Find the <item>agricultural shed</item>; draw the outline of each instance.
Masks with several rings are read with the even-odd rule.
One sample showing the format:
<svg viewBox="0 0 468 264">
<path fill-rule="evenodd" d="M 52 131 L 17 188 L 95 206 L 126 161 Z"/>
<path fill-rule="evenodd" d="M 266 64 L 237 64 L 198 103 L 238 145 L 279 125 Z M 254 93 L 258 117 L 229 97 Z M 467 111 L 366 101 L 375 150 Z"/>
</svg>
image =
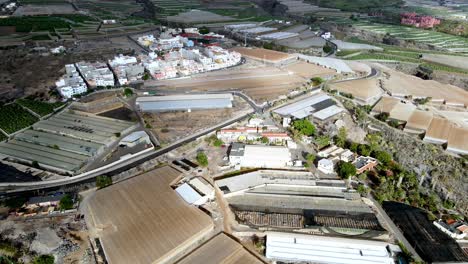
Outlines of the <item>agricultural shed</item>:
<svg viewBox="0 0 468 264">
<path fill-rule="evenodd" d="M 202 198 L 203 197 L 188 184 L 187 183 L 183 183 L 183 184 L 176 188 L 175 190 L 187 203 L 192 204 L 198 204 L 199 202 Z"/>
<path fill-rule="evenodd" d="M 427 142 L 428 142 L 436 144 L 442 144 L 447 143 L 450 133 L 451 127 L 452 125 L 450 121 L 444 118 L 436 117 L 434 117 L 431 122 L 423 140 Z"/>
<path fill-rule="evenodd" d="M 189 110 L 212 109 L 225 108 L 231 108 L 232 106 L 233 96 L 230 94 L 202 94 L 198 95 L 179 95 L 163 96 L 159 96 L 137 97 L 136 103 L 139 107 L 141 111 L 146 112 L 162 112 L 166 111 Z"/>
<path fill-rule="evenodd" d="M 178 264 L 232 264 L 236 263 L 249 264 L 258 264 L 265 263 L 251 253 L 235 240 L 224 233 L 220 233 L 201 246 L 178 262 Z"/>
<path fill-rule="evenodd" d="M 410 117 L 416 108 L 416 106 L 411 103 L 407 102 L 407 103 L 398 102 L 392 109 L 389 114 L 389 118 L 399 121 L 406 122 Z"/>
<path fill-rule="evenodd" d="M 353 73 L 353 70 L 347 65 L 345 61 L 339 59 L 322 57 L 310 56 L 301 54 L 297 54 L 298 58 L 302 60 L 328 68 L 330 68 L 335 70 L 339 73 Z"/>
<path fill-rule="evenodd" d="M 455 153 L 464 155 L 468 155 L 468 129 L 454 126 L 453 125 L 450 131 L 450 135 L 448 139 L 447 151 L 449 151 Z"/>
<path fill-rule="evenodd" d="M 433 113 L 429 111 L 427 111 L 415 110 L 411 115 L 406 123 L 404 131 L 409 133 L 413 133 L 420 134 L 425 132 L 428 128 L 431 122 L 433 117 Z"/>
<path fill-rule="evenodd" d="M 387 96 L 383 96 L 375 106 L 374 105 L 373 112 L 380 113 L 390 113 L 390 112 L 395 106 L 397 104 L 400 102 L 400 99 L 399 99 L 392 97 Z"/>
<path fill-rule="evenodd" d="M 361 79 L 355 80 L 335 83 L 330 85 L 330 89 L 335 89 L 340 92 L 344 93 L 348 93 L 354 96 L 355 99 L 360 103 L 366 105 L 370 105 L 374 104 L 377 100 L 381 98 L 384 93 L 384 91 L 379 87 L 377 79 Z"/>
<path fill-rule="evenodd" d="M 213 223 L 210 217 L 197 208 L 186 203 L 170 186 L 182 173 L 169 166 L 165 166 L 97 191 L 90 198 L 87 205 L 87 222 L 91 229 L 95 229 L 99 238 L 105 255 L 109 263 L 118 264 L 139 263 L 169 263 L 174 255 L 182 251 L 199 239 L 210 232 L 213 228 Z"/>
<path fill-rule="evenodd" d="M 302 100 L 298 101 L 277 109 L 274 112 L 284 117 L 293 117 L 297 119 L 301 119 L 306 117 L 316 112 L 329 107 L 336 104 L 331 98 L 331 97 L 325 94 L 317 94 Z"/>
<path fill-rule="evenodd" d="M 292 60 L 296 58 L 296 56 L 287 53 L 271 50 L 260 48 L 251 48 L 241 47 L 237 47 L 232 49 L 232 50 L 237 52 L 241 54 L 242 56 L 255 60 L 266 61 L 272 63 L 279 63 Z"/>
<path fill-rule="evenodd" d="M 351 264 L 391 264 L 396 263 L 389 248 L 389 243 L 377 241 L 343 238 L 319 236 L 290 233 L 267 232 L 266 251 L 266 257 L 269 259 L 290 262 L 334 263 Z"/>
</svg>

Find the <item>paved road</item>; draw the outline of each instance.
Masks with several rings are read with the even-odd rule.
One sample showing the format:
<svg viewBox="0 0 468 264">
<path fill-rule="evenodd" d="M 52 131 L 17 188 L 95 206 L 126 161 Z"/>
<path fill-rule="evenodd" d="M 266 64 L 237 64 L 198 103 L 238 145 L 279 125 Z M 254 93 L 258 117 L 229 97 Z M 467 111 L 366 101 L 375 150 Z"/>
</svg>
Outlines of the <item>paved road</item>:
<svg viewBox="0 0 468 264">
<path fill-rule="evenodd" d="M 114 175 L 139 165 L 149 160 L 156 158 L 198 138 L 224 127 L 230 125 L 246 118 L 250 115 L 254 113 L 253 109 L 252 111 L 241 116 L 231 119 L 182 139 L 168 146 L 155 151 L 147 153 L 137 157 L 126 160 L 115 166 L 90 173 L 86 173 L 68 178 L 64 179 L 47 181 L 37 182 L 6 183 L 0 183 L 0 191 L 4 194 L 10 194 L 18 192 L 23 192 L 57 187 L 74 184 L 95 178 L 100 175 Z"/>
</svg>

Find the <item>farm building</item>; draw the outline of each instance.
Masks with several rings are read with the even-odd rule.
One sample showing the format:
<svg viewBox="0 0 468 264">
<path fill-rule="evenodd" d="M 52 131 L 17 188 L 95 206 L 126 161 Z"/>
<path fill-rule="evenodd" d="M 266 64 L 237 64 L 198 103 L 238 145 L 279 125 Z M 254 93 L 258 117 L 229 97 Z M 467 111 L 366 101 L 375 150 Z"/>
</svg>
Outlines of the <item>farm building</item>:
<svg viewBox="0 0 468 264">
<path fill-rule="evenodd" d="M 186 251 L 189 246 L 209 233 L 213 228 L 213 223 L 210 217 L 197 208 L 186 203 L 170 186 L 182 173 L 170 167 L 165 166 L 98 191 L 91 196 L 87 206 L 87 220 L 90 229 L 94 229 L 100 241 L 108 263 L 174 263 L 176 255 Z"/>
<path fill-rule="evenodd" d="M 308 98 L 298 101 L 277 109 L 273 111 L 283 117 L 291 117 L 297 119 L 302 119 L 312 115 L 316 118 L 320 120 L 325 120 L 334 116 L 342 112 L 344 110 L 336 105 L 336 102 L 331 99 L 331 97 L 325 94 L 317 94 Z"/>
<path fill-rule="evenodd" d="M 361 80 L 356 80 L 344 82 L 340 82 L 330 85 L 330 89 L 335 89 L 341 93 L 345 93 L 353 95 L 356 101 L 361 104 L 366 105 L 372 105 L 381 98 L 384 93 L 384 91 L 380 88 L 376 79 L 359 79 Z"/>
<path fill-rule="evenodd" d="M 394 257 L 396 252 L 401 252 L 398 246 L 392 245 L 388 243 L 369 240 L 318 236 L 292 233 L 267 232 L 266 251 L 266 257 L 272 260 L 290 262 L 332 263 L 353 264 L 369 264 L 373 263 L 386 264 L 391 264 L 395 263 Z"/>
<path fill-rule="evenodd" d="M 468 129 L 459 127 L 452 126 L 448 140 L 447 151 L 449 151 L 458 154 L 464 155 L 468 155 Z"/>
<path fill-rule="evenodd" d="M 426 132 L 433 118 L 433 113 L 428 111 L 425 111 L 417 110 L 413 112 L 412 113 L 407 122 L 405 126 L 404 131 L 409 133 L 416 134 L 421 134 Z"/>
<path fill-rule="evenodd" d="M 187 183 L 183 183 L 174 190 L 182 197 L 182 199 L 189 204 L 197 205 L 201 205 L 207 202 L 208 198 L 208 197 L 200 195 L 194 188 Z"/>
<path fill-rule="evenodd" d="M 232 108 L 233 95 L 229 94 L 202 94 L 198 95 L 181 95 L 161 96 L 139 97 L 137 98 L 136 103 L 141 111 L 146 112 L 155 112 L 178 111 L 189 111 L 194 110 L 209 109 Z"/>
<path fill-rule="evenodd" d="M 368 157 L 360 156 L 352 163 L 356 168 L 356 173 L 359 174 L 363 173 L 364 172 L 372 170 L 378 164 L 377 160 L 371 157 Z"/>
<path fill-rule="evenodd" d="M 145 131 L 137 131 L 130 134 L 125 137 L 120 141 L 119 145 L 129 147 L 133 147 L 139 144 L 144 143 L 148 144 L 151 143 L 150 139 L 148 135 Z"/>
<path fill-rule="evenodd" d="M 292 165 L 292 159 L 290 151 L 287 147 L 277 146 L 254 145 L 234 144 L 231 149 L 229 158 L 231 165 L 234 165 L 242 167 L 249 167 L 272 168 L 282 168 L 287 167 Z"/>
<path fill-rule="evenodd" d="M 334 164 L 332 160 L 325 158 L 324 159 L 320 159 L 318 162 L 317 169 L 321 171 L 326 174 L 330 174 L 334 172 Z"/>
<path fill-rule="evenodd" d="M 437 144 L 444 144 L 448 141 L 452 124 L 449 120 L 442 118 L 438 117 L 434 117 L 431 122 L 428 128 L 424 138 L 423 140 L 426 142 Z"/>
<path fill-rule="evenodd" d="M 265 263 L 246 249 L 239 243 L 224 233 L 220 233 L 179 261 L 178 264 L 214 264 L 225 263 L 260 264 Z"/>
<path fill-rule="evenodd" d="M 297 56 L 290 54 L 282 52 L 271 50 L 260 48 L 252 48 L 240 47 L 236 47 L 231 50 L 238 52 L 244 57 L 255 60 L 261 61 L 267 63 L 273 64 L 275 65 L 288 64 L 296 60 Z"/>
<path fill-rule="evenodd" d="M 339 59 L 323 57 L 310 56 L 301 54 L 297 54 L 298 58 L 309 63 L 319 65 L 326 68 L 333 69 L 337 71 L 337 73 L 341 73 L 345 74 L 350 73 L 354 73 L 354 71 L 347 65 L 345 61 Z"/>
<path fill-rule="evenodd" d="M 0 154 L 15 160 L 31 163 L 35 161 L 43 168 L 55 171 L 67 173 L 73 173 L 79 170 L 86 164 L 91 161 L 97 156 L 103 153 L 105 149 L 118 139 L 118 135 L 127 133 L 133 129 L 135 124 L 130 122 L 88 114 L 76 111 L 65 111 L 48 119 L 39 122 L 33 125 L 33 129 L 24 131 L 15 135 L 14 138 L 0 145 Z"/>
</svg>

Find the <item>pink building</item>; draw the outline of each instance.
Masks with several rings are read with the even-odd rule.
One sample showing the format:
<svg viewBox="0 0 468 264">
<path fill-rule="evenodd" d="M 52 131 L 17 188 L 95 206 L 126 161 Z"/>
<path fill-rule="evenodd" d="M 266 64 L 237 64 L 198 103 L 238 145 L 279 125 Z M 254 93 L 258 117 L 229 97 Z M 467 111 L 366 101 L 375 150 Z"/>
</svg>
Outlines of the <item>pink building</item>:
<svg viewBox="0 0 468 264">
<path fill-rule="evenodd" d="M 422 16 L 417 14 L 413 12 L 409 13 L 405 13 L 401 14 L 401 24 L 414 26 L 420 28 L 432 28 L 435 26 L 440 24 L 442 22 L 438 19 L 430 16 Z"/>
</svg>

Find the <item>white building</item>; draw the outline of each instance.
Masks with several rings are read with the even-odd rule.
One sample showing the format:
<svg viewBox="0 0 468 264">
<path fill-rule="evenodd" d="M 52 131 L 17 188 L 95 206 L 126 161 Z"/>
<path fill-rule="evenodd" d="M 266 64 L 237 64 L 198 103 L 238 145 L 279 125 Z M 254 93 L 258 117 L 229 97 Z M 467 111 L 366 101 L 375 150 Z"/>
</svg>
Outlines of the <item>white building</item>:
<svg viewBox="0 0 468 264">
<path fill-rule="evenodd" d="M 81 74 L 87 82 L 89 86 L 94 87 L 100 87 L 113 86 L 115 85 L 114 76 L 112 72 L 108 67 L 106 63 L 100 62 L 91 63 L 82 61 L 75 64 L 76 67 Z"/>
<path fill-rule="evenodd" d="M 333 173 L 334 171 L 334 164 L 332 160 L 328 159 L 322 159 L 318 161 L 318 170 L 319 170 L 324 173 L 329 174 Z"/>
<path fill-rule="evenodd" d="M 87 92 L 87 86 L 82 77 L 78 73 L 74 65 L 72 64 L 65 65 L 66 74 L 60 79 L 56 83 L 57 88 L 59 92 L 64 98 L 69 99 L 75 95 L 82 94 Z"/>
<path fill-rule="evenodd" d="M 151 143 L 150 139 L 148 135 L 145 131 L 137 131 L 130 134 L 125 137 L 120 141 L 119 145 L 129 147 L 133 147 L 139 144 L 149 144 Z"/>
<path fill-rule="evenodd" d="M 229 158 L 231 165 L 242 167 L 259 168 L 282 168 L 292 166 L 292 157 L 288 147 L 278 146 L 252 145 L 237 144 L 233 144 L 230 154 Z"/>
<path fill-rule="evenodd" d="M 327 263 L 334 264 L 338 263 L 343 264 L 395 264 L 395 254 L 402 251 L 396 246 L 385 242 L 367 240 L 319 236 L 308 235 L 293 233 L 266 232 L 266 257 L 271 260 L 289 262 L 301 262 L 326 264 Z"/>
</svg>

